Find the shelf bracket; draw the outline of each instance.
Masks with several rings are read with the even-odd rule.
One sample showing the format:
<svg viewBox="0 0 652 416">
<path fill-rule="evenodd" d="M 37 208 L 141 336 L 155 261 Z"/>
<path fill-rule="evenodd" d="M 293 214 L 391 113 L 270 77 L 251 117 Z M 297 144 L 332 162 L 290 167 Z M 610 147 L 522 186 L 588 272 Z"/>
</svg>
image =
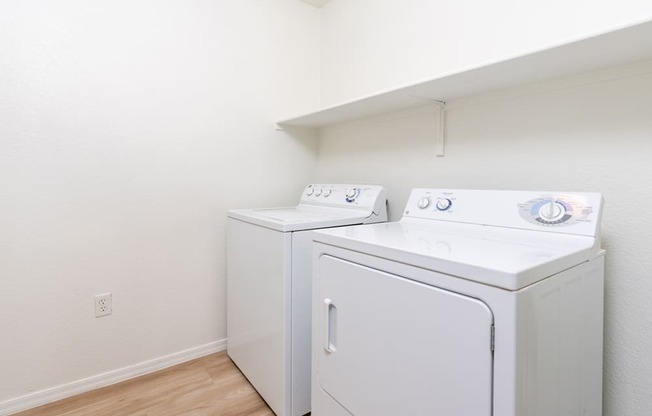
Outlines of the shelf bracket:
<svg viewBox="0 0 652 416">
<path fill-rule="evenodd" d="M 435 138 L 435 153 L 437 157 L 443 157 L 444 155 L 445 134 L 446 106 L 446 102 L 437 100 L 433 100 L 437 107 L 436 115 Z"/>
</svg>

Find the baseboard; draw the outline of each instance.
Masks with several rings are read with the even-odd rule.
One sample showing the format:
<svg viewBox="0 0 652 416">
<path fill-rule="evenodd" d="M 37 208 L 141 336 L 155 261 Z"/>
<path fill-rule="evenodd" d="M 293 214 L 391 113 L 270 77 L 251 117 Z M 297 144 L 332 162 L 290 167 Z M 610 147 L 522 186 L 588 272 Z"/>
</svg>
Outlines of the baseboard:
<svg viewBox="0 0 652 416">
<path fill-rule="evenodd" d="M 227 345 L 225 338 L 217 341 L 133 365 L 69 383 L 39 391 L 5 401 L 0 403 L 0 416 L 9 415 L 88 391 L 113 384 L 156 371 L 200 357 L 225 350 Z"/>
</svg>

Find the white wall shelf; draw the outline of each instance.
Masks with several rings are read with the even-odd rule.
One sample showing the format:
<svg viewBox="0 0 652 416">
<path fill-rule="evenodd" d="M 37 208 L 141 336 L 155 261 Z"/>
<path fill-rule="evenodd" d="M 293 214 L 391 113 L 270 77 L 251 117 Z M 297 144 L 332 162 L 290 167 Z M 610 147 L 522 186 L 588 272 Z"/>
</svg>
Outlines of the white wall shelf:
<svg viewBox="0 0 652 416">
<path fill-rule="evenodd" d="M 279 126 L 297 126 L 318 128 L 423 105 L 433 100 L 445 101 L 500 89 L 550 80 L 637 62 L 652 59 L 652 21 L 646 22 L 520 56 L 502 60 L 444 75 L 425 81 L 400 87 L 298 116 L 278 121 Z"/>
</svg>

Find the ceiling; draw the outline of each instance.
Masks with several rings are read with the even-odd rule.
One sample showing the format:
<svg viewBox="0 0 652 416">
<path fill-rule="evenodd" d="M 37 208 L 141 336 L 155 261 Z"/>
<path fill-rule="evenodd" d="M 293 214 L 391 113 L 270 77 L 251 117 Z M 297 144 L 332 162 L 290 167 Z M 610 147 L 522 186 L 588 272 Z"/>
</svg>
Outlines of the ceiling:
<svg viewBox="0 0 652 416">
<path fill-rule="evenodd" d="M 301 1 L 308 4 L 312 5 L 319 8 L 325 5 L 330 0 L 299 0 Z"/>
</svg>

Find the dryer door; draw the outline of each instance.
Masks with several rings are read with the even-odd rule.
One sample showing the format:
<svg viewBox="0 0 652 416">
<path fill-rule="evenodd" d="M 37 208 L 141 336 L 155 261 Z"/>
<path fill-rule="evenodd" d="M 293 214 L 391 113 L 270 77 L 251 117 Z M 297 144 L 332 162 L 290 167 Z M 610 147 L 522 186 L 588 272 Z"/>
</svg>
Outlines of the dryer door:
<svg viewBox="0 0 652 416">
<path fill-rule="evenodd" d="M 336 258 L 324 255 L 319 260 L 316 295 L 317 307 L 315 335 L 317 380 L 322 390 L 354 416 L 440 415 L 445 416 L 490 416 L 492 412 L 492 380 L 493 354 L 491 346 L 492 311 L 481 301 Z"/>
</svg>

